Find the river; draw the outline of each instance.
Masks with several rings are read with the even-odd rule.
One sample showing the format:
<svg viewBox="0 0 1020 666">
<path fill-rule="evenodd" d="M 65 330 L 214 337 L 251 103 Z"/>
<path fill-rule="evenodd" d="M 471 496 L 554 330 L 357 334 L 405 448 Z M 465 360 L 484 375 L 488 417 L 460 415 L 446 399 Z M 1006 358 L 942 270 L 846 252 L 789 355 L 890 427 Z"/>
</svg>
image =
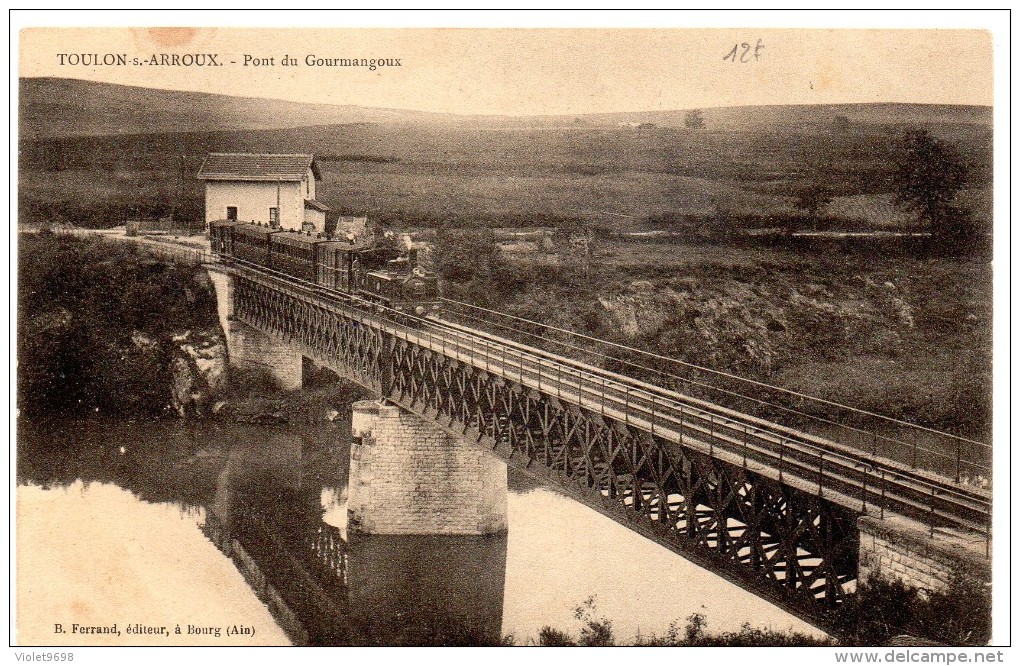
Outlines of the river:
<svg viewBox="0 0 1020 666">
<path fill-rule="evenodd" d="M 484 537 L 385 537 L 348 534 L 346 505 L 350 439 L 348 422 L 271 426 L 208 421 L 123 422 L 98 419 L 19 423 L 17 509 L 17 639 L 18 644 L 217 645 L 492 643 L 507 640 L 524 645 L 536 643 L 543 625 L 578 634 L 575 610 L 591 598 L 590 615 L 610 619 L 618 643 L 668 631 L 671 621 L 683 626 L 692 613 L 704 613 L 710 631 L 736 630 L 744 623 L 821 635 L 802 621 L 580 504 L 510 470 L 507 535 Z M 74 624 L 108 630 L 115 633 L 81 634 Z"/>
</svg>

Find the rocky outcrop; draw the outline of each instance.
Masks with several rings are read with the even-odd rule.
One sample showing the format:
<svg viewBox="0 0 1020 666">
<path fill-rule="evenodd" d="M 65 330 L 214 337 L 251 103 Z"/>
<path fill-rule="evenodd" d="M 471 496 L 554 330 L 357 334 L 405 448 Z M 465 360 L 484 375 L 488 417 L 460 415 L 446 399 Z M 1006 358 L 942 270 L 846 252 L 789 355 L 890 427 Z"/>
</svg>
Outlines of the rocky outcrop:
<svg viewBox="0 0 1020 666">
<path fill-rule="evenodd" d="M 90 413 L 143 417 L 202 412 L 224 386 L 226 349 L 217 323 L 215 294 L 203 269 L 150 256 L 137 247 L 88 237 L 19 237 L 18 408 L 31 415 Z"/>
<path fill-rule="evenodd" d="M 612 323 L 610 327 L 639 346 L 656 348 L 677 357 L 704 365 L 767 377 L 790 360 L 795 349 L 802 355 L 826 359 L 855 354 L 884 354 L 902 348 L 902 338 L 915 327 L 915 310 L 892 281 L 878 282 L 859 276 L 842 283 L 785 280 L 763 274 L 757 279 L 735 279 L 729 275 L 706 281 L 685 277 L 659 281 L 635 280 L 613 293 L 598 295 L 598 302 Z"/>
<path fill-rule="evenodd" d="M 742 368 L 768 374 L 784 348 L 788 324 L 783 308 L 776 305 L 764 288 L 737 282 L 726 283 L 709 290 L 701 289 L 682 280 L 676 280 L 655 287 L 647 281 L 633 281 L 626 290 L 599 298 L 599 302 L 613 322 L 617 330 L 633 340 L 655 340 L 660 344 L 684 350 L 682 357 L 718 367 Z"/>
<path fill-rule="evenodd" d="M 184 416 L 190 412 L 201 413 L 212 408 L 220 394 L 226 386 L 227 353 L 225 342 L 219 331 L 186 331 L 181 334 L 173 336 L 174 354 L 172 362 L 171 405 L 178 414 Z"/>
</svg>

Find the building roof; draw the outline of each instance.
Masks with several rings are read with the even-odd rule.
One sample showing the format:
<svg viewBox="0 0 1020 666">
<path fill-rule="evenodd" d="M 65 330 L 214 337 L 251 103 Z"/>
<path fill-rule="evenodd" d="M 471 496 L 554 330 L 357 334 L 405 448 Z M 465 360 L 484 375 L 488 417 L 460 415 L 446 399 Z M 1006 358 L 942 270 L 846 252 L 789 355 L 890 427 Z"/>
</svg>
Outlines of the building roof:
<svg viewBox="0 0 1020 666">
<path fill-rule="evenodd" d="M 309 209 L 315 210 L 321 212 L 327 212 L 330 210 L 328 206 L 323 203 L 313 199 L 304 199 L 304 208 Z"/>
<path fill-rule="evenodd" d="M 317 180 L 323 179 L 312 154 L 262 154 L 240 153 L 211 153 L 205 158 L 196 178 L 204 180 L 239 181 L 300 181 L 304 179 L 308 169 L 312 169 L 313 177 Z"/>
</svg>

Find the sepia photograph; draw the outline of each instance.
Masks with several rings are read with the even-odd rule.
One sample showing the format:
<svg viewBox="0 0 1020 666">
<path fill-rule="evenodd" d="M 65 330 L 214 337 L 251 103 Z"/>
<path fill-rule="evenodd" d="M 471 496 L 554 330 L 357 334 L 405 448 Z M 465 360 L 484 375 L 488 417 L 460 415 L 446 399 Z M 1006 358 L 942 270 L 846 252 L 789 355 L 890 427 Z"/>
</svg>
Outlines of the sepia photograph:
<svg viewBox="0 0 1020 666">
<path fill-rule="evenodd" d="M 782 12 L 672 12 L 418 13 L 411 17 L 343 12 L 163 14 L 23 12 L 11 29 L 12 198 L 11 265 L 11 647 L 20 660 L 69 661 L 80 647 L 144 646 L 825 648 L 839 661 L 906 661 L 951 647 L 971 661 L 1000 661 L 1009 640 L 1009 376 L 997 363 L 1008 358 L 1008 196 L 1008 63 L 1008 12 Z"/>
</svg>

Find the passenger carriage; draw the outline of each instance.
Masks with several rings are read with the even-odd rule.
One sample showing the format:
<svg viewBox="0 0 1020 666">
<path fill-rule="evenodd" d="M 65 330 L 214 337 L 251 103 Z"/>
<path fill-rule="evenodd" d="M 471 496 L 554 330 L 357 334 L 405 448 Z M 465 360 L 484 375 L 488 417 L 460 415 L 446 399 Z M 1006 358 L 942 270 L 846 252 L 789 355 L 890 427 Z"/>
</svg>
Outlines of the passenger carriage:
<svg viewBox="0 0 1020 666">
<path fill-rule="evenodd" d="M 233 242 L 233 227 L 242 224 L 234 220 L 216 220 L 211 222 L 209 231 L 211 251 L 215 254 L 224 257 L 230 257 L 234 255 Z"/>
<path fill-rule="evenodd" d="M 212 250 L 226 260 L 234 259 L 246 264 L 260 266 L 310 284 L 368 301 L 408 315 L 407 322 L 413 324 L 413 318 L 425 316 L 437 310 L 439 299 L 438 281 L 435 275 L 413 266 L 407 257 L 385 263 L 381 255 L 370 247 L 339 240 L 228 220 L 210 222 L 210 238 Z"/>
<path fill-rule="evenodd" d="M 360 272 L 362 248 L 357 248 L 348 241 L 340 240 L 323 240 L 317 245 L 316 260 L 316 283 L 322 286 L 348 294 L 353 292 L 356 282 L 355 276 Z"/>
<path fill-rule="evenodd" d="M 303 233 L 291 231 L 281 231 L 273 234 L 271 238 L 272 262 L 272 269 L 308 283 L 317 283 L 316 266 L 316 248 L 318 240 Z"/>
<path fill-rule="evenodd" d="M 249 224 L 238 224 L 231 228 L 232 242 L 232 256 L 238 260 L 265 267 L 275 271 L 270 246 L 270 240 L 273 235 L 281 232 L 272 228 Z"/>
</svg>

